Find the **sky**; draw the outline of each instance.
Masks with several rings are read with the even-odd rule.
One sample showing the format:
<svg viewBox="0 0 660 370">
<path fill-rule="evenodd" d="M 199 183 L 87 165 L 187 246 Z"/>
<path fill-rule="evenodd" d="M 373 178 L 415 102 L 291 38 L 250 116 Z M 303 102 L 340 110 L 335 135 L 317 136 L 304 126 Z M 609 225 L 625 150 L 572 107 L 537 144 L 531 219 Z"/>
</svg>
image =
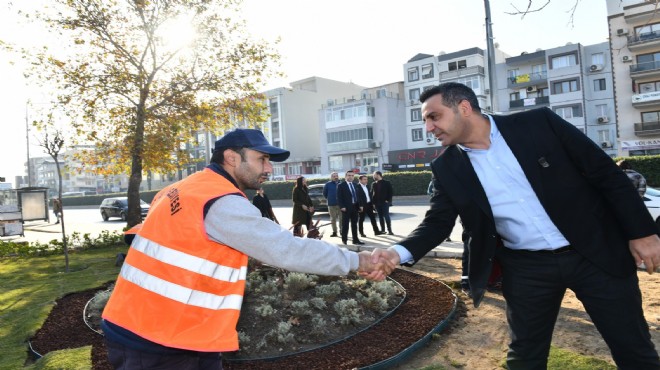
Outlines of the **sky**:
<svg viewBox="0 0 660 370">
<path fill-rule="evenodd" d="M 243 0 L 242 16 L 247 21 L 247 30 L 253 37 L 273 42 L 278 36 L 281 40 L 277 48 L 282 56 L 282 71 L 286 77 L 268 81 L 262 91 L 283 86 L 289 86 L 289 82 L 315 76 L 371 87 L 404 80 L 404 64 L 418 53 L 437 55 L 475 47 L 486 49 L 485 12 L 483 0 L 417 0 L 395 1 L 369 0 L 280 0 L 276 1 L 254 0 Z M 587 45 L 608 41 L 607 4 L 602 0 L 579 0 L 572 24 L 570 14 L 575 1 L 553 0 L 541 11 L 523 16 L 506 14 L 526 7 L 528 0 L 492 0 L 490 4 L 494 41 L 504 53 L 514 56 L 526 52 L 562 46 L 569 42 Z M 26 116 L 30 117 L 29 100 L 35 104 L 48 98 L 22 78 L 22 66 L 9 64 L 10 58 L 0 50 L 0 112 L 0 175 L 12 183 L 16 175 L 24 175 L 29 150 L 29 157 L 46 156 L 38 145 L 34 132 L 26 133 Z M 0 40 L 17 44 L 33 44 L 39 41 L 41 36 L 25 26 L 8 10 L 6 1 L 0 1 Z M 534 0 L 533 4 L 542 5 L 546 0 Z M 30 0 L 36 4 L 47 0 Z"/>
</svg>

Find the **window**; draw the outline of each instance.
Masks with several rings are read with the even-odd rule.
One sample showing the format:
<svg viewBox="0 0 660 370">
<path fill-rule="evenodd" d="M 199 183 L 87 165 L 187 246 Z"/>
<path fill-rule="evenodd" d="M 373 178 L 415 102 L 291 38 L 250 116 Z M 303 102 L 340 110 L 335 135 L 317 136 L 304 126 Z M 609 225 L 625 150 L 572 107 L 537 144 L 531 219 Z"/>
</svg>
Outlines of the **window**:
<svg viewBox="0 0 660 370">
<path fill-rule="evenodd" d="M 597 135 L 598 133 L 598 141 L 601 142 L 610 142 L 610 131 L 608 130 L 598 130 Z"/>
<path fill-rule="evenodd" d="M 417 128 L 411 130 L 412 141 L 422 141 L 423 139 L 423 129 L 419 128 Z"/>
<path fill-rule="evenodd" d="M 462 79 L 458 79 L 457 82 L 465 85 L 476 91 L 480 89 L 480 79 L 477 75 L 472 77 L 464 78 Z"/>
<path fill-rule="evenodd" d="M 573 66 L 577 65 L 577 57 L 575 53 L 571 53 L 571 54 L 562 55 L 560 56 L 556 56 L 551 58 L 551 69 L 555 69 Z"/>
<path fill-rule="evenodd" d="M 382 89 L 377 90 L 377 98 L 382 98 L 387 96 L 387 92 L 385 88 L 380 88 Z"/>
<path fill-rule="evenodd" d="M 606 90 L 606 81 L 603 77 L 603 79 L 597 79 L 593 81 L 594 83 L 594 91 L 602 91 Z"/>
<path fill-rule="evenodd" d="M 532 80 L 543 79 L 547 78 L 547 66 L 544 62 L 544 64 L 533 65 L 532 68 L 532 72 L 530 78 Z"/>
<path fill-rule="evenodd" d="M 651 112 L 644 112 L 640 115 L 642 115 L 642 122 L 660 122 L 660 111 L 653 111 Z"/>
<path fill-rule="evenodd" d="M 420 121 L 422 120 L 421 115 L 421 108 L 414 108 L 416 109 L 411 109 L 411 121 Z"/>
<path fill-rule="evenodd" d="M 656 23 L 654 24 L 646 25 L 639 27 L 635 27 L 635 34 L 640 40 L 644 40 L 656 38 L 656 37 L 660 36 L 660 23 Z"/>
<path fill-rule="evenodd" d="M 597 104 L 599 105 L 595 105 L 595 110 L 598 117 L 601 117 L 608 116 L 608 111 L 607 104 Z"/>
<path fill-rule="evenodd" d="M 519 92 L 515 92 L 510 94 L 510 101 L 513 101 L 520 100 L 520 94 Z"/>
<path fill-rule="evenodd" d="M 573 80 L 563 81 L 559 82 L 555 82 L 552 84 L 553 88 L 553 93 L 555 94 L 559 94 L 571 92 L 579 90 L 577 78 Z"/>
<path fill-rule="evenodd" d="M 655 53 L 639 55 L 637 57 L 637 64 L 636 69 L 639 73 L 639 71 L 643 71 L 657 69 L 660 65 L 660 51 Z"/>
<path fill-rule="evenodd" d="M 373 128 L 360 128 L 358 129 L 354 129 L 342 131 L 327 133 L 326 136 L 328 144 L 335 143 L 354 141 L 367 140 L 373 140 Z"/>
<path fill-rule="evenodd" d="M 651 92 L 660 91 L 660 81 L 656 81 L 654 82 L 640 83 L 639 86 L 639 92 L 642 93 L 646 93 Z"/>
<path fill-rule="evenodd" d="M 329 166 L 331 171 L 339 171 L 343 170 L 343 157 L 341 156 L 329 156 Z"/>
<path fill-rule="evenodd" d="M 572 105 L 574 106 L 570 106 L 558 107 L 554 108 L 554 112 L 561 117 L 565 119 L 568 119 L 576 117 L 582 117 L 582 110 L 581 105 Z"/>
<path fill-rule="evenodd" d="M 418 102 L 420 95 L 420 91 L 418 88 L 414 89 L 409 90 L 409 96 L 410 100 L 416 102 L 412 104 L 416 104 Z"/>
<path fill-rule="evenodd" d="M 419 71 L 418 67 L 412 67 L 408 69 L 408 81 L 415 81 L 419 80 Z"/>
<path fill-rule="evenodd" d="M 591 64 L 596 65 L 604 65 L 605 63 L 605 58 L 604 53 L 596 53 L 591 55 Z"/>
<path fill-rule="evenodd" d="M 290 164 L 288 167 L 288 174 L 291 175 L 297 175 L 302 173 L 302 165 L 300 164 Z"/>
<path fill-rule="evenodd" d="M 422 65 L 421 70 L 423 80 L 424 79 L 428 78 L 432 78 L 434 76 L 433 65 L 434 64 L 424 64 L 426 65 Z"/>
<path fill-rule="evenodd" d="M 448 70 L 450 71 L 467 68 L 467 65 L 466 60 L 459 60 L 461 61 L 449 62 L 448 65 Z"/>
</svg>

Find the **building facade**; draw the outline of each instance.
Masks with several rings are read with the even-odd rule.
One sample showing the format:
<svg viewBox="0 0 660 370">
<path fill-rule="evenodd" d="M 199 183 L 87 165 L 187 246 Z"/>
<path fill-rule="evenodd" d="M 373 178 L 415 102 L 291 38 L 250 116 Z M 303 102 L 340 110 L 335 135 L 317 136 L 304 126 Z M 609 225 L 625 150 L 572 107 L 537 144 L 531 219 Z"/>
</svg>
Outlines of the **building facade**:
<svg viewBox="0 0 660 370">
<path fill-rule="evenodd" d="M 616 94 L 616 116 L 618 123 L 618 137 L 619 155 L 627 156 L 660 154 L 660 15 L 657 10 L 655 1 L 607 0 L 610 37 L 611 61 L 614 72 L 614 82 Z"/>
</svg>

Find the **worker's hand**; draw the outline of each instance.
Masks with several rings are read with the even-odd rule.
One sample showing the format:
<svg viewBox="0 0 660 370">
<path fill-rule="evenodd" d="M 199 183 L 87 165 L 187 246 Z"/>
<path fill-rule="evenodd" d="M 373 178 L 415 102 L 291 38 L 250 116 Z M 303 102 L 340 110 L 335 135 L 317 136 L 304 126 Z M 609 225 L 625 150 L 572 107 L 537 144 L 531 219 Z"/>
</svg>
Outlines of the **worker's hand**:
<svg viewBox="0 0 660 370">
<path fill-rule="evenodd" d="M 384 280 L 396 267 L 396 265 L 392 263 L 392 261 L 386 258 L 381 259 L 377 258 L 375 260 L 370 252 L 363 251 L 358 253 L 360 260 L 360 264 L 358 272 L 359 275 L 369 280 L 378 281 Z"/>
</svg>

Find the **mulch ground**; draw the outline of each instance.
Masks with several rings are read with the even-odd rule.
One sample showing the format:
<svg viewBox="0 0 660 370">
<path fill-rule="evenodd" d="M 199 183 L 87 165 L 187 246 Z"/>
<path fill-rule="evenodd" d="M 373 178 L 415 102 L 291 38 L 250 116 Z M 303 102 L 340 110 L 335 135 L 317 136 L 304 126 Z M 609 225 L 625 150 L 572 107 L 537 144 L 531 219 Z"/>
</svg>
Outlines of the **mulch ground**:
<svg viewBox="0 0 660 370">
<path fill-rule="evenodd" d="M 406 289 L 406 299 L 395 312 L 370 328 L 341 342 L 311 351 L 278 358 L 266 361 L 226 362 L 222 365 L 228 370 L 251 369 L 276 370 L 287 369 L 329 369 L 336 370 L 361 368 L 381 362 L 396 356 L 422 338 L 449 316 L 456 299 L 450 288 L 438 281 L 403 269 L 396 269 L 391 276 Z M 70 294 L 59 299 L 43 325 L 31 340 L 31 345 L 36 352 L 43 355 L 51 351 L 92 345 L 92 358 L 93 368 L 97 370 L 113 369 L 108 362 L 103 337 L 86 326 L 83 320 L 83 310 L 86 303 L 102 288 Z"/>
</svg>

